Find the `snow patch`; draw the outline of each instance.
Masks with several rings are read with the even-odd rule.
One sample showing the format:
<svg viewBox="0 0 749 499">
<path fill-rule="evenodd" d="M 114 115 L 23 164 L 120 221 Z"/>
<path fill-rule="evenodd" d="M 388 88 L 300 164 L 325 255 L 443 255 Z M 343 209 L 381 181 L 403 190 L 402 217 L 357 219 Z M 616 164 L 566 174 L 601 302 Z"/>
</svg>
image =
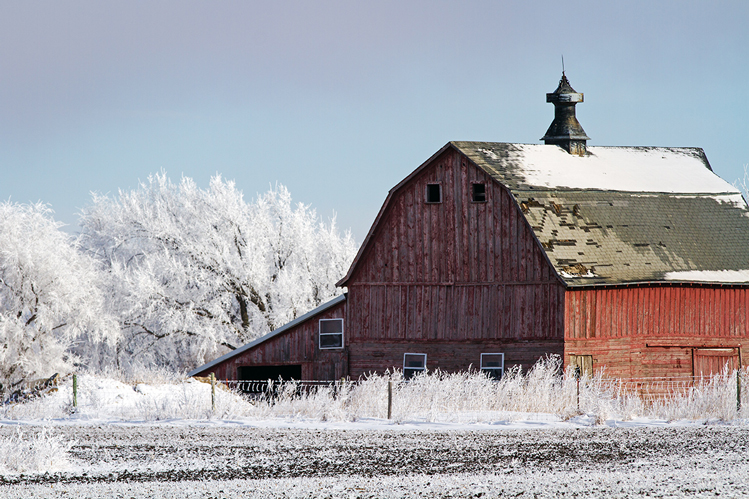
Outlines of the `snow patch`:
<svg viewBox="0 0 749 499">
<path fill-rule="evenodd" d="M 707 271 L 700 271 L 696 270 L 667 272 L 664 276 L 666 280 L 686 281 L 709 282 L 738 283 L 749 282 L 749 269 L 741 270 L 729 270 Z"/>
<path fill-rule="evenodd" d="M 597 277 L 591 270 L 587 270 L 587 272 L 583 274 L 571 273 L 563 271 L 560 271 L 560 275 L 564 278 L 588 278 Z"/>
<path fill-rule="evenodd" d="M 489 149 L 479 148 L 478 151 L 484 154 L 491 159 L 495 161 L 499 159 L 499 156 L 493 151 Z"/>
<path fill-rule="evenodd" d="M 709 170 L 702 158 L 687 149 L 620 147 L 589 147 L 587 156 L 582 157 L 569 154 L 562 148 L 543 145 L 517 144 L 520 151 L 519 168 L 527 183 L 531 185 L 552 188 L 593 189 L 640 192 L 691 193 L 740 193 L 738 189 Z M 498 159 L 497 154 L 487 148 L 478 150 L 494 160 Z"/>
</svg>

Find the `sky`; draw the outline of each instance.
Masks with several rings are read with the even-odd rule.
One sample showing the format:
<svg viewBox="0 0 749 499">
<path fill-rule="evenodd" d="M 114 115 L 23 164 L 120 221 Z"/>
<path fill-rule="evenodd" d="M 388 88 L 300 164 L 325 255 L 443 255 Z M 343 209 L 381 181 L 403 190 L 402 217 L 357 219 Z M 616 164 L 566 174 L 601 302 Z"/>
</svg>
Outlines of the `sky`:
<svg viewBox="0 0 749 499">
<path fill-rule="evenodd" d="M 311 205 L 326 221 L 333 217 L 361 243 L 390 189 L 450 140 L 539 143 L 553 117 L 553 105 L 545 103 L 545 93 L 554 91 L 561 74 L 561 55 L 572 87 L 585 94 L 585 102 L 577 106 L 577 117 L 594 145 L 702 146 L 715 172 L 731 183 L 740 178 L 749 162 L 749 1 L 565 1 L 339 0 L 216 1 L 166 0 L 151 2 L 51 1 L 20 2 L 0 0 L 0 201 L 48 203 L 69 231 L 76 232 L 79 210 L 90 203 L 92 192 L 113 195 L 136 187 L 152 173 L 164 171 L 175 181 L 187 175 L 204 188 L 216 173 L 236 182 L 248 201 L 279 183 L 288 186 L 295 201 Z"/>
</svg>

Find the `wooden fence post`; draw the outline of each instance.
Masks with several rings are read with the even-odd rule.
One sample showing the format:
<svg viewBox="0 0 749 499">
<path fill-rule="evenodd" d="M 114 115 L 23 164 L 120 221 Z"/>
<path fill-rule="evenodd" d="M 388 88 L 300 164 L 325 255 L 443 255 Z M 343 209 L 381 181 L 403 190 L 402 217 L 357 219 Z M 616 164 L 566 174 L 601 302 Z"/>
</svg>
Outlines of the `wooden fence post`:
<svg viewBox="0 0 749 499">
<path fill-rule="evenodd" d="M 388 420 L 392 419 L 392 380 L 388 380 L 388 399 L 387 414 L 387 418 Z"/>
<path fill-rule="evenodd" d="M 736 388 L 737 412 L 737 416 L 741 409 L 741 370 L 737 368 L 736 373 Z"/>
<path fill-rule="evenodd" d="M 73 373 L 73 407 L 77 409 L 77 375 Z"/>
<path fill-rule="evenodd" d="M 212 371 L 210 374 L 211 386 L 211 397 L 212 411 L 215 412 L 215 375 Z"/>
</svg>

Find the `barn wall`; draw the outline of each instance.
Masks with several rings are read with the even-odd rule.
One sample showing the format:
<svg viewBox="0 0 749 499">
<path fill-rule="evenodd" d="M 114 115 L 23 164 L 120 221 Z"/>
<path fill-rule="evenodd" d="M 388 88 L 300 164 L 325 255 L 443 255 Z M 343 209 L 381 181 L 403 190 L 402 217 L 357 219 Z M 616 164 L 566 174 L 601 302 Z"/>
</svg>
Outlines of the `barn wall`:
<svg viewBox="0 0 749 499">
<path fill-rule="evenodd" d="M 524 370 L 528 369 L 540 358 L 548 354 L 562 355 L 564 349 L 563 340 L 550 340 L 520 341 L 513 340 L 461 341 L 436 341 L 424 342 L 392 341 L 388 342 L 376 341 L 352 344 L 350 348 L 349 361 L 351 378 L 355 379 L 372 372 L 382 372 L 392 368 L 403 369 L 404 353 L 427 353 L 427 369 L 431 371 L 438 369 L 449 372 L 476 370 L 480 367 L 481 353 L 505 353 L 505 369 L 519 366 Z"/>
<path fill-rule="evenodd" d="M 318 345 L 319 319 L 345 318 L 346 300 L 303 322 L 283 333 L 266 341 L 199 374 L 204 376 L 213 371 L 218 379 L 237 379 L 237 370 L 238 366 L 261 365 L 285 365 L 302 364 L 302 380 L 335 380 L 347 375 L 348 369 L 348 353 L 347 349 L 337 350 L 319 350 Z M 346 341 L 347 331 L 344 323 L 344 341 Z"/>
<path fill-rule="evenodd" d="M 348 301 L 351 305 L 348 312 L 348 330 L 351 342 L 388 341 L 409 341 L 414 342 L 490 340 L 519 341 L 562 339 L 564 289 L 556 283 L 538 283 L 540 284 L 412 285 L 355 284 L 349 287 Z"/>
<path fill-rule="evenodd" d="M 447 150 L 420 174 L 394 192 L 370 242 L 347 283 L 349 304 L 347 321 L 350 343 L 350 373 L 352 377 L 368 372 L 402 367 L 404 352 L 428 353 L 428 367 L 451 371 L 462 370 L 478 365 L 480 353 L 505 352 L 507 366 L 520 363 L 525 369 L 546 353 L 562 353 L 564 291 L 510 193 L 456 151 Z M 442 187 L 442 203 L 430 204 L 425 203 L 426 185 L 438 182 Z M 471 183 L 485 183 L 487 202 L 478 203 L 471 200 Z"/>
<path fill-rule="evenodd" d="M 565 361 L 572 355 L 593 355 L 594 369 L 605 367 L 608 375 L 624 377 L 688 377 L 694 374 L 694 354 L 704 348 L 736 348 L 736 361 L 740 352 L 742 366 L 749 362 L 749 322 L 746 317 L 749 306 L 749 289 L 728 287 L 688 286 L 644 286 L 637 287 L 579 290 L 568 290 L 565 299 Z"/>
</svg>

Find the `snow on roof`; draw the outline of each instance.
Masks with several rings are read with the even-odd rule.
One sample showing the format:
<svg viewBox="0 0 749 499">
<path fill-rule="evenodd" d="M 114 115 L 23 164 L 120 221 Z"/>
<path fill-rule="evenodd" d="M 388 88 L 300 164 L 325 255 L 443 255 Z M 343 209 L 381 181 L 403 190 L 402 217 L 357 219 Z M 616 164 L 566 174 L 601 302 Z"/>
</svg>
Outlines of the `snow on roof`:
<svg viewBox="0 0 749 499">
<path fill-rule="evenodd" d="M 509 175 L 527 186 L 551 189 L 576 189 L 642 192 L 681 193 L 739 193 L 738 189 L 713 173 L 702 150 L 698 148 L 636 147 L 588 147 L 588 155 L 582 157 L 570 154 L 559 146 L 547 145 L 464 142 L 454 142 L 456 146 L 481 166 L 488 166 L 501 177 Z M 523 188 L 521 184 L 513 187 Z"/>
<path fill-rule="evenodd" d="M 729 270 L 707 271 L 679 271 L 666 273 L 664 277 L 667 280 L 677 281 L 700 282 L 738 283 L 744 283 L 749 282 L 749 269 L 741 270 Z"/>
</svg>

